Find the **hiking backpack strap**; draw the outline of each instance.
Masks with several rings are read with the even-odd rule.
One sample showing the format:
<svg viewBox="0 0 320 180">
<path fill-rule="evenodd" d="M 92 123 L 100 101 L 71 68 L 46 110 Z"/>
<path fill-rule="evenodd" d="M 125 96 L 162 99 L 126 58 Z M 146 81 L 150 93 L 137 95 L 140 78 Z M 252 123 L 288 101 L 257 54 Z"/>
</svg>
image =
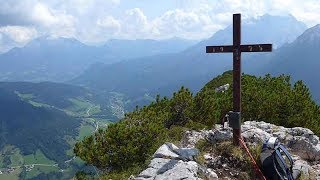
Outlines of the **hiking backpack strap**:
<svg viewBox="0 0 320 180">
<path fill-rule="evenodd" d="M 273 166 L 281 180 L 294 180 L 292 174 L 293 161 L 291 156 L 290 154 L 283 145 L 280 144 L 280 145 L 276 147 L 274 152 L 273 153 Z M 288 160 L 289 164 L 287 164 L 285 158 Z"/>
</svg>

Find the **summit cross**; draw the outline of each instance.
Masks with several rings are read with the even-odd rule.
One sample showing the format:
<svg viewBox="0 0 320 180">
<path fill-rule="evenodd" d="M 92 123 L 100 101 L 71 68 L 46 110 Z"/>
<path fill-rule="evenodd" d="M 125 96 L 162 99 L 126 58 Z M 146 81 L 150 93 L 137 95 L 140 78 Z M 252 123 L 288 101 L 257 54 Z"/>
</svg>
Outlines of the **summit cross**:
<svg viewBox="0 0 320 180">
<path fill-rule="evenodd" d="M 238 122 L 233 122 L 233 124 L 238 124 L 238 126 L 233 126 L 233 141 L 235 145 L 239 145 L 241 136 L 241 102 L 241 52 L 272 52 L 272 44 L 255 44 L 241 45 L 241 14 L 233 14 L 233 45 L 221 46 L 206 46 L 206 53 L 233 53 L 233 113 L 238 113 L 238 118 L 235 120 Z"/>
</svg>

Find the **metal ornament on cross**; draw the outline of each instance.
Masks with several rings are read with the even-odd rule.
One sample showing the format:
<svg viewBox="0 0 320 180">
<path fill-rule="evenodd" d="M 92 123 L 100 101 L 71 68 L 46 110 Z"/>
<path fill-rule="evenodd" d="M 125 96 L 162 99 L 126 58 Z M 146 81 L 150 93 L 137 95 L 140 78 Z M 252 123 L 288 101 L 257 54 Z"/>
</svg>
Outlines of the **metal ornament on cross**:
<svg viewBox="0 0 320 180">
<path fill-rule="evenodd" d="M 206 46 L 206 53 L 233 53 L 233 111 L 229 113 L 230 126 L 233 128 L 233 140 L 234 144 L 238 146 L 240 143 L 239 139 L 241 138 L 241 52 L 272 52 L 272 44 L 255 44 L 241 45 L 241 14 L 233 14 L 233 45 L 221 46 Z"/>
</svg>

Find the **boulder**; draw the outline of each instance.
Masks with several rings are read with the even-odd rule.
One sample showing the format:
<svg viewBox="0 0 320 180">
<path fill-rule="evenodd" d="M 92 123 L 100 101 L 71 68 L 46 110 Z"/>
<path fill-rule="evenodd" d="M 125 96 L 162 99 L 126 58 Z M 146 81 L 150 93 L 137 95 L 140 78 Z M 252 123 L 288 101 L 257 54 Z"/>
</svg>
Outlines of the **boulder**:
<svg viewBox="0 0 320 180">
<path fill-rule="evenodd" d="M 272 136 L 277 137 L 285 146 L 289 148 L 291 152 L 299 156 L 303 159 L 309 161 L 320 161 L 320 143 L 319 139 L 310 129 L 299 127 L 289 128 L 285 128 L 281 126 L 277 126 L 266 122 L 246 121 L 242 126 L 242 135 L 246 140 L 250 140 L 252 142 L 263 142 Z"/>
<path fill-rule="evenodd" d="M 159 174 L 161 174 L 173 168 L 178 162 L 178 160 L 167 159 L 159 158 L 154 158 L 150 163 L 148 166 L 148 168 L 140 173 L 138 177 L 143 178 L 153 178 L 157 176 Z"/>
<path fill-rule="evenodd" d="M 207 171 L 207 169 L 203 167 L 194 161 L 195 157 L 199 154 L 198 150 L 194 148 L 179 148 L 171 143 L 165 143 L 154 153 L 153 158 L 147 168 L 138 175 L 135 179 L 138 180 L 178 180 L 182 179 L 193 180 L 200 180 L 199 174 L 204 174 L 204 176 L 208 176 L 207 179 L 216 179 L 217 177 L 213 170 Z"/>
<path fill-rule="evenodd" d="M 170 143 L 165 143 L 167 144 L 163 144 L 154 154 L 153 157 L 156 158 L 161 158 L 174 159 L 178 159 L 179 157 L 179 155 L 175 153 L 172 149 L 175 148 L 179 148 L 174 145 Z"/>
<path fill-rule="evenodd" d="M 269 139 L 269 138 L 273 136 L 272 135 L 261 129 L 256 128 L 254 129 L 249 129 L 246 131 L 242 131 L 242 136 L 246 142 L 247 141 L 257 143 L 262 143 Z"/>
<path fill-rule="evenodd" d="M 188 160 L 195 160 L 195 157 L 199 154 L 199 150 L 195 148 L 179 148 L 181 149 L 177 149 L 173 151 L 176 152 L 179 156 L 179 158 L 185 161 Z"/>
<path fill-rule="evenodd" d="M 293 156 L 293 160 L 294 162 L 292 170 L 293 171 L 293 175 L 294 179 L 296 179 L 300 176 L 303 175 L 304 177 L 308 177 L 310 176 L 310 172 L 312 169 L 310 165 L 305 161 L 303 160 L 298 156 Z"/>
<path fill-rule="evenodd" d="M 199 169 L 199 165 L 194 161 L 191 161 L 185 162 L 181 160 L 180 160 L 170 169 L 162 173 L 157 175 L 154 179 L 157 180 L 179 180 L 184 179 L 193 180 L 197 180 L 201 178 L 197 177 Z"/>
<path fill-rule="evenodd" d="M 176 159 L 178 159 L 186 161 L 195 159 L 193 158 L 199 154 L 199 151 L 197 149 L 193 148 L 179 148 L 175 145 L 171 143 L 165 143 L 154 153 L 153 157 L 156 158 Z"/>
</svg>

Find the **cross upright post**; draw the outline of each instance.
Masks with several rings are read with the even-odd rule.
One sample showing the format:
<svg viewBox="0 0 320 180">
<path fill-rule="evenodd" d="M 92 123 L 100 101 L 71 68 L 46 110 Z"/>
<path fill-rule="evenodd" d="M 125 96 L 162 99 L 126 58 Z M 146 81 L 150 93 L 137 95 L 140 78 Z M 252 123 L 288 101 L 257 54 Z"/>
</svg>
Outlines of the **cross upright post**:
<svg viewBox="0 0 320 180">
<path fill-rule="evenodd" d="M 233 112 L 237 112 L 241 113 L 241 52 L 240 48 L 241 40 L 241 18 L 240 14 L 234 14 L 233 17 Z M 238 140 L 241 136 L 241 125 L 238 129 L 237 127 L 233 129 L 233 135 L 234 143 L 235 145 L 239 145 L 239 140 Z M 240 115 L 239 120 L 241 120 L 240 117 L 241 117 Z"/>
<path fill-rule="evenodd" d="M 241 14 L 233 14 L 233 45 L 223 46 L 206 46 L 206 53 L 233 53 L 233 109 L 230 125 L 233 129 L 233 140 L 234 144 L 238 146 L 240 144 L 241 132 L 241 52 L 272 52 L 272 44 L 259 44 L 241 45 Z"/>
</svg>

